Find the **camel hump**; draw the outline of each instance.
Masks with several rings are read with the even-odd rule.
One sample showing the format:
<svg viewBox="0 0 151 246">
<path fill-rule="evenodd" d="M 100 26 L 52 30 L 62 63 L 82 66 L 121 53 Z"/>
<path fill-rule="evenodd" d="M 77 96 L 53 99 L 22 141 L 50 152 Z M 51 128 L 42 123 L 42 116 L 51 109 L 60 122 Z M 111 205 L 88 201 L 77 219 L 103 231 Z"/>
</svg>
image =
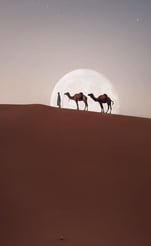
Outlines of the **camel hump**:
<svg viewBox="0 0 151 246">
<path fill-rule="evenodd" d="M 108 97 L 108 95 L 106 94 L 103 95 L 106 97 Z"/>
<path fill-rule="evenodd" d="M 83 92 L 78 93 L 80 94 L 80 98 L 82 101 L 83 97 Z"/>
</svg>

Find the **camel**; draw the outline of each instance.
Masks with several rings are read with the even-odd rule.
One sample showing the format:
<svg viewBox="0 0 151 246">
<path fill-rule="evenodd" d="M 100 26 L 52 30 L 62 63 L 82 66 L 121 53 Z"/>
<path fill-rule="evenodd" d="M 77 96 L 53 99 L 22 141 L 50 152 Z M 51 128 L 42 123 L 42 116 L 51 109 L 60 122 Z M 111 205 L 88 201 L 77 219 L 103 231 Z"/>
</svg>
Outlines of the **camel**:
<svg viewBox="0 0 151 246">
<path fill-rule="evenodd" d="M 104 109 L 103 104 L 106 103 L 107 103 L 108 107 L 106 112 L 107 114 L 110 108 L 110 114 L 112 110 L 112 104 L 114 104 L 114 102 L 109 98 L 107 94 L 104 94 L 97 97 L 94 96 L 93 93 L 91 93 L 87 95 L 89 96 L 95 101 L 99 103 L 101 108 L 101 112 L 105 113 L 104 112 Z"/>
<path fill-rule="evenodd" d="M 79 101 L 83 101 L 85 105 L 85 106 L 84 110 L 88 110 L 88 108 L 87 97 L 81 92 L 76 94 L 72 96 L 71 96 L 69 92 L 67 92 L 63 94 L 65 95 L 70 99 L 75 101 L 77 106 L 77 110 L 79 110 L 78 100 Z"/>
</svg>

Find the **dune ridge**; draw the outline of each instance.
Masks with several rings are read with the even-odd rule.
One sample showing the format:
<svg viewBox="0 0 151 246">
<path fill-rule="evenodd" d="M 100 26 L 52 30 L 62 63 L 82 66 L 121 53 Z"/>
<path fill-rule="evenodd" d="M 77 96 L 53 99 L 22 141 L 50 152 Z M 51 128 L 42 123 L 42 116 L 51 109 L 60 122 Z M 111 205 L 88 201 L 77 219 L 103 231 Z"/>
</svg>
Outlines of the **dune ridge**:
<svg viewBox="0 0 151 246">
<path fill-rule="evenodd" d="M 0 244 L 4 246 L 33 246 L 64 245 L 81 246 L 86 245 L 121 246 L 140 246 L 151 246 L 151 214 L 150 210 L 151 204 L 150 192 L 151 188 L 151 119 L 123 116 L 54 108 L 48 106 L 32 104 L 34 105 L 0 105 L 0 172 L 1 176 L 0 183 L 1 200 L 0 204 L 1 228 Z"/>
</svg>

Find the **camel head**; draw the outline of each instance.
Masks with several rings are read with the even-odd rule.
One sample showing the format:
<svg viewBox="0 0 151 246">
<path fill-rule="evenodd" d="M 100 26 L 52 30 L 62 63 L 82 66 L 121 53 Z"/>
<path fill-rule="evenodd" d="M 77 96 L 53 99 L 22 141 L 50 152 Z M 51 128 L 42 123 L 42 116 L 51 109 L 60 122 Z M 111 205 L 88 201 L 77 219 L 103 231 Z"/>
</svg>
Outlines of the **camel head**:
<svg viewBox="0 0 151 246">
<path fill-rule="evenodd" d="M 67 92 L 63 94 L 69 96 L 70 95 L 69 92 Z"/>
<path fill-rule="evenodd" d="M 67 92 L 63 94 L 67 96 L 70 101 L 71 97 L 70 94 L 71 93 Z"/>
<path fill-rule="evenodd" d="M 95 94 L 91 93 L 87 95 L 91 97 L 90 98 L 94 100 L 94 101 L 98 101 L 98 99 L 93 95 Z"/>
<path fill-rule="evenodd" d="M 87 94 L 89 95 L 87 96 L 94 97 L 93 93 L 89 93 L 91 94 Z"/>
</svg>

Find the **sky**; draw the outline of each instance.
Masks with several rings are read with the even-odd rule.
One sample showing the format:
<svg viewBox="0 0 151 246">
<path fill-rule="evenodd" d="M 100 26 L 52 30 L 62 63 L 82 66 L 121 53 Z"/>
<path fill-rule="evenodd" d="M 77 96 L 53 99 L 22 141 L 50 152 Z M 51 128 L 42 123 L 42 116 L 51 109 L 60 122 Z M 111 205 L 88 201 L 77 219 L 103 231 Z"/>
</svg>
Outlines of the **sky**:
<svg viewBox="0 0 151 246">
<path fill-rule="evenodd" d="M 120 104 L 120 113 L 124 114 L 151 118 L 151 55 L 151 0 L 0 0 L 0 104 L 26 104 L 35 103 L 49 105 L 51 94 L 56 83 L 66 74 L 76 69 L 85 68 L 94 70 L 106 76 L 112 83 L 119 96 Z"/>
</svg>

